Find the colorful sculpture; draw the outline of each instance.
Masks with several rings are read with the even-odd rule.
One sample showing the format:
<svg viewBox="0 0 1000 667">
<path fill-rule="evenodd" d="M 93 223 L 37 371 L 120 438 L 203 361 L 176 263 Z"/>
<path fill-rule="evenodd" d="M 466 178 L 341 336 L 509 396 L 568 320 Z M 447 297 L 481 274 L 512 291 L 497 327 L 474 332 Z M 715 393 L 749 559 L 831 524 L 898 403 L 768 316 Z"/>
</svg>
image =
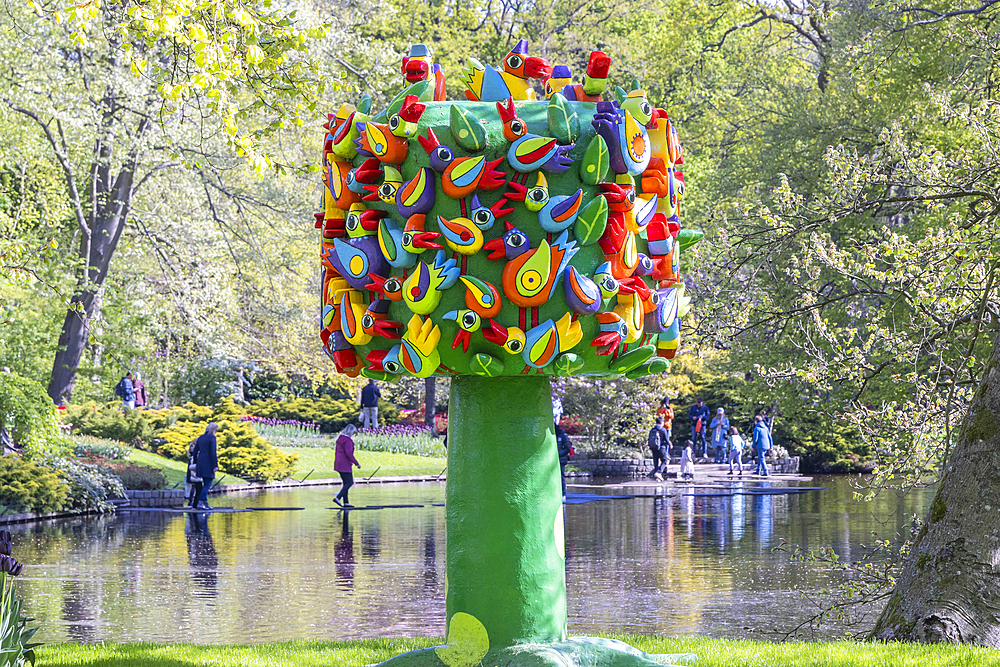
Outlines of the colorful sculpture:
<svg viewBox="0 0 1000 667">
<path fill-rule="evenodd" d="M 338 372 L 391 380 L 403 374 L 452 376 L 448 475 L 447 644 L 393 658 L 385 665 L 467 667 L 479 665 L 613 665 L 644 667 L 662 663 L 618 641 L 566 637 L 563 529 L 548 380 L 551 375 L 626 375 L 629 379 L 664 371 L 679 348 L 681 322 L 689 307 L 680 272 L 680 257 L 702 234 L 680 226 L 683 154 L 673 125 L 662 110 L 653 109 L 637 81 L 614 89 L 614 99 L 607 99 L 610 59 L 600 51 L 591 54 L 583 82 L 574 84 L 569 69 L 529 56 L 524 41 L 515 44 L 498 70 L 472 59 L 462 78 L 471 102 L 443 102 L 444 80 L 425 47 L 413 45 L 401 68 L 408 85 L 381 111 L 373 114 L 367 98 L 328 115 L 323 156 L 323 210 L 315 216 L 322 238 L 322 341 Z M 545 97 L 535 102 L 534 78 L 544 81 Z"/>
</svg>

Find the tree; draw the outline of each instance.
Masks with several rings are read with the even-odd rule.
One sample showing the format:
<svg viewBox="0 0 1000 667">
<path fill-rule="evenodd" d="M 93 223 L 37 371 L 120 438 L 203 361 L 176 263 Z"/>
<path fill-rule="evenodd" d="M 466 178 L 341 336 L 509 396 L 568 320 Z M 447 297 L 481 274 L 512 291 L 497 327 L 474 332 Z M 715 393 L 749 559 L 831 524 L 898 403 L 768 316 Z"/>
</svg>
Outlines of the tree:
<svg viewBox="0 0 1000 667">
<path fill-rule="evenodd" d="M 616 103 L 585 104 L 554 95 L 548 103 L 493 99 L 478 102 L 429 104 L 434 90 L 426 79 L 407 87 L 383 110 L 342 108 L 330 122 L 324 166 L 323 257 L 323 329 L 320 335 L 339 372 L 391 381 L 404 375 L 452 377 L 449 403 L 447 644 L 394 657 L 385 665 L 615 665 L 643 667 L 662 664 L 623 643 L 598 638 L 567 638 L 563 517 L 549 377 L 591 374 L 637 378 L 665 371 L 687 303 L 678 284 L 678 255 L 699 236 L 679 229 L 668 187 L 680 188 L 674 170 L 681 147 L 636 84 L 615 91 Z M 525 63 L 539 73 L 547 65 L 534 57 Z M 658 136 L 655 164 L 650 134 Z M 471 188 L 461 175 L 475 173 Z M 511 82 L 519 99 L 527 93 Z M 635 230 L 646 228 L 649 242 Z"/>
</svg>

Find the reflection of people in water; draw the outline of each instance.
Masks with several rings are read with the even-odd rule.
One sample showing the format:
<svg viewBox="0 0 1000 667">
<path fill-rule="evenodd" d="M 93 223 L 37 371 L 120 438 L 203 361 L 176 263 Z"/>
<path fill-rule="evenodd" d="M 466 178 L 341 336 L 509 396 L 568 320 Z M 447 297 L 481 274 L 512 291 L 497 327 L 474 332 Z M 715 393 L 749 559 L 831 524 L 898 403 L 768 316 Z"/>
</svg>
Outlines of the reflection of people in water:
<svg viewBox="0 0 1000 667">
<path fill-rule="evenodd" d="M 355 563 L 353 536 L 349 523 L 350 512 L 343 512 L 341 537 L 334 546 L 336 580 L 340 587 L 353 588 L 354 571 Z"/>
<path fill-rule="evenodd" d="M 188 513 L 185 532 L 191 575 L 196 591 L 196 595 L 200 597 L 217 597 L 218 558 L 208 526 L 208 515 L 203 513 Z"/>
</svg>

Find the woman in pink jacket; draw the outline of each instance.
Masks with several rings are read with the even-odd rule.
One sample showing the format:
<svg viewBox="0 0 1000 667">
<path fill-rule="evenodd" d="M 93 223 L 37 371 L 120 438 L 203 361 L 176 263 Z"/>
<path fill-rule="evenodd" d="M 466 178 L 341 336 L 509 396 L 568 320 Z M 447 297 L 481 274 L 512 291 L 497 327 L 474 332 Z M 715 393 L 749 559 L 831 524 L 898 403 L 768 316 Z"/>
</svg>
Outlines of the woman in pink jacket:
<svg viewBox="0 0 1000 667">
<path fill-rule="evenodd" d="M 335 460 L 334 468 L 339 474 L 342 480 L 342 488 L 334 498 L 334 502 L 342 507 L 351 507 L 348 498 L 348 492 L 353 483 L 352 465 L 360 468 L 360 464 L 354 456 L 355 445 L 351 437 L 358 429 L 352 424 L 348 424 L 339 434 L 336 441 Z"/>
</svg>

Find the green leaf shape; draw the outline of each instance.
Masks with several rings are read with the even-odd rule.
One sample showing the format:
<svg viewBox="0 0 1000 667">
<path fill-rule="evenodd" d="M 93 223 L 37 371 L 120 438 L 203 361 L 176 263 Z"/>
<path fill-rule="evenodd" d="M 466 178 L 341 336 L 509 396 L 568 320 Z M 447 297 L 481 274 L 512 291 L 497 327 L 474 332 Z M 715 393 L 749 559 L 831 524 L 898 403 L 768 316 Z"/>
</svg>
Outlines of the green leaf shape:
<svg viewBox="0 0 1000 667">
<path fill-rule="evenodd" d="M 616 373 L 626 373 L 642 365 L 656 353 L 656 347 L 652 345 L 646 345 L 634 349 L 617 358 L 609 366 L 610 371 Z"/>
<path fill-rule="evenodd" d="M 574 143 L 580 132 L 579 116 L 570 106 L 565 97 L 560 93 L 555 93 L 550 100 L 547 110 L 548 125 L 550 133 L 563 145 Z"/>
<path fill-rule="evenodd" d="M 483 124 L 479 118 L 457 105 L 452 105 L 450 111 L 450 130 L 456 142 L 468 151 L 478 152 L 484 150 L 487 144 L 487 135 Z"/>
<path fill-rule="evenodd" d="M 682 229 L 678 234 L 677 241 L 682 252 L 688 248 L 693 246 L 702 240 L 704 236 L 704 231 L 693 229 Z"/>
<path fill-rule="evenodd" d="M 664 372 L 670 368 L 670 361 L 661 357 L 654 357 L 649 362 L 634 369 L 625 374 L 628 379 L 637 379 L 646 376 Z"/>
<path fill-rule="evenodd" d="M 471 360 L 471 369 L 474 374 L 487 377 L 495 377 L 501 375 L 503 371 L 504 365 L 502 361 L 495 357 L 485 353 L 476 353 Z"/>
<path fill-rule="evenodd" d="M 574 226 L 574 234 L 582 247 L 596 243 L 603 236 L 607 223 L 609 208 L 606 197 L 595 196 L 584 208 L 578 216 Z"/>
<path fill-rule="evenodd" d="M 371 112 L 372 104 L 372 99 L 369 94 L 365 93 L 359 99 L 356 105 L 357 110 L 363 114 L 368 114 Z"/>
<path fill-rule="evenodd" d="M 610 166 L 610 157 L 607 145 L 603 138 L 596 134 L 589 144 L 580 166 L 581 180 L 590 185 L 596 185 L 604 181 Z"/>
<path fill-rule="evenodd" d="M 579 355 L 572 353 L 564 353 L 557 357 L 554 363 L 554 367 L 557 374 L 561 376 L 571 376 L 583 368 L 584 364 L 584 360 Z"/>
</svg>

